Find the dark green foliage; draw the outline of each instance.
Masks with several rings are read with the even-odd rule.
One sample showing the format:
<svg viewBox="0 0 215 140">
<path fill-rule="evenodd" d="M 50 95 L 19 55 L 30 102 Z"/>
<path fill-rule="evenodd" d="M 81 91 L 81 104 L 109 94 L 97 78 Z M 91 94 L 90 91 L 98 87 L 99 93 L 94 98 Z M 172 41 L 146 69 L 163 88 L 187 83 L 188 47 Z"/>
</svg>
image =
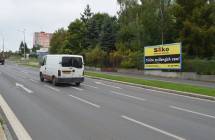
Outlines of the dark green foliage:
<svg viewBox="0 0 215 140">
<path fill-rule="evenodd" d="M 183 46 L 184 46 L 183 50 L 188 56 L 204 58 L 211 58 L 215 53 L 215 43 L 214 39 L 215 35 L 215 3 L 210 3 L 209 4 L 207 0 L 176 0 L 177 4 L 173 7 L 174 14 L 176 18 L 176 28 L 178 31 L 179 35 L 179 39 L 183 42 Z"/>
<path fill-rule="evenodd" d="M 100 44 L 103 50 L 109 53 L 110 52 L 115 50 L 115 46 L 117 33 L 117 23 L 116 18 L 112 18 L 108 17 L 104 19 L 103 24 L 101 29 L 100 40 Z"/>
<path fill-rule="evenodd" d="M 87 23 L 92 16 L 93 14 L 91 11 L 91 9 L 89 5 L 90 4 L 88 4 L 85 9 L 83 14 L 81 14 L 81 19 L 83 23 L 87 24 Z"/>
<path fill-rule="evenodd" d="M 22 55 L 24 54 L 25 51 L 25 54 L 28 54 L 30 51 L 27 45 L 27 44 L 22 41 L 21 42 L 19 48 L 19 54 Z"/>
<path fill-rule="evenodd" d="M 42 46 L 37 44 L 33 46 L 32 51 L 32 52 L 36 53 L 37 50 L 41 50 L 39 49 L 43 47 Z"/>
<path fill-rule="evenodd" d="M 103 65 L 104 60 L 107 55 L 107 53 L 103 51 L 99 45 L 98 45 L 93 49 L 91 50 L 86 53 L 86 61 L 87 65 L 92 66 L 98 67 L 102 67 Z"/>
<path fill-rule="evenodd" d="M 65 41 L 65 48 L 66 50 L 70 51 L 67 53 L 72 54 L 80 54 L 86 46 L 85 38 L 86 28 L 85 24 L 80 20 L 76 19 L 78 20 L 76 20 L 70 24 L 68 28 L 67 41 Z M 63 53 L 66 53 L 65 49 L 64 51 Z"/>
<path fill-rule="evenodd" d="M 120 6 L 117 17 L 113 17 L 105 13 L 93 13 L 89 5 L 88 4 L 80 18 L 70 23 L 68 30 L 60 29 L 54 33 L 51 43 L 50 53 L 82 54 L 87 61 L 87 65 L 113 67 L 134 68 L 143 69 L 143 61 L 144 47 L 147 46 L 157 45 L 162 43 L 166 44 L 178 42 L 182 42 L 184 59 L 184 70 L 188 71 L 189 68 L 195 71 L 202 71 L 188 66 L 192 65 L 187 64 L 190 60 L 197 57 L 203 59 L 215 59 L 215 4 L 214 0 L 137 0 L 117 0 Z"/>
<path fill-rule="evenodd" d="M 185 59 L 187 60 L 183 62 L 183 71 L 188 72 L 197 72 L 198 74 L 211 75 L 215 75 L 215 60 L 199 59 Z"/>
<path fill-rule="evenodd" d="M 93 16 L 86 25 L 86 37 L 85 35 L 87 45 L 91 48 L 95 47 L 98 43 L 99 44 L 101 32 L 102 32 L 102 27 L 105 21 L 105 19 L 109 18 L 111 17 L 107 14 L 104 14 L 98 13 L 94 15 Z"/>
<path fill-rule="evenodd" d="M 62 28 L 60 29 L 59 29 L 54 33 L 50 43 L 50 47 L 51 46 L 49 50 L 49 53 L 54 54 L 62 53 L 61 52 L 62 48 L 65 44 L 64 45 L 66 38 L 67 40 L 67 31 L 66 31 Z"/>
</svg>

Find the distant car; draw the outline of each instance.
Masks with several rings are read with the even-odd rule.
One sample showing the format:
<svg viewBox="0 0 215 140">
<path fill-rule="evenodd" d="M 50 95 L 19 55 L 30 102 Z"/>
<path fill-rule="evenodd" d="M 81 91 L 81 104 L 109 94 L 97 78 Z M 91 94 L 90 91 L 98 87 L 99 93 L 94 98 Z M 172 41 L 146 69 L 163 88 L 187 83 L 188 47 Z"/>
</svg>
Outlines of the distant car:
<svg viewBox="0 0 215 140">
<path fill-rule="evenodd" d="M 0 61 L 1 65 L 4 65 L 5 61 L 5 57 L 4 56 L 0 54 Z"/>
<path fill-rule="evenodd" d="M 53 85 L 55 85 L 55 86 L 59 83 L 75 83 L 78 87 L 80 84 L 80 83 L 84 82 L 84 64 L 83 57 L 79 55 L 47 55 L 45 56 L 44 56 L 40 64 L 41 65 L 40 70 L 40 79 L 43 83 L 44 80 L 52 81 Z"/>
</svg>

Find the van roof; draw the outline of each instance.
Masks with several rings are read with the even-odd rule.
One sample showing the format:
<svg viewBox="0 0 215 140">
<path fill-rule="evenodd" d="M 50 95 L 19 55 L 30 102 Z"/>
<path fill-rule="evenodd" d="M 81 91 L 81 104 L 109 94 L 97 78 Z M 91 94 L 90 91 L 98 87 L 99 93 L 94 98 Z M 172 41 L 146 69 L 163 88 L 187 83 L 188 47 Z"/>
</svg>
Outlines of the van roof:
<svg viewBox="0 0 215 140">
<path fill-rule="evenodd" d="M 84 57 L 80 55 L 75 55 L 63 54 L 54 54 L 52 55 L 46 55 L 49 56 L 53 56 L 66 57 Z"/>
</svg>

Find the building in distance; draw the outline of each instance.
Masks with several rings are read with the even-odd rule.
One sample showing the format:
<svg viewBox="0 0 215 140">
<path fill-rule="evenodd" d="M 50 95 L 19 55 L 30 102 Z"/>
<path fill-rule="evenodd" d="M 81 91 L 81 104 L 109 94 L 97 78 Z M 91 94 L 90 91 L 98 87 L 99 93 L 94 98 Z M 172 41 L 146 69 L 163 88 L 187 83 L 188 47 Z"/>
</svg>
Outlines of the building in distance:
<svg viewBox="0 0 215 140">
<path fill-rule="evenodd" d="M 35 32 L 34 35 L 33 41 L 34 40 L 33 44 L 34 46 L 33 47 L 41 46 L 39 47 L 43 48 L 49 48 L 50 46 L 50 41 L 52 37 L 53 34 L 52 33 L 40 32 Z"/>
<path fill-rule="evenodd" d="M 33 47 L 40 47 L 40 50 L 37 50 L 37 54 L 40 58 L 41 57 L 45 55 L 48 54 L 48 50 L 50 46 L 50 42 L 53 34 L 52 33 L 40 32 L 36 32 L 34 33 L 33 42 Z"/>
</svg>

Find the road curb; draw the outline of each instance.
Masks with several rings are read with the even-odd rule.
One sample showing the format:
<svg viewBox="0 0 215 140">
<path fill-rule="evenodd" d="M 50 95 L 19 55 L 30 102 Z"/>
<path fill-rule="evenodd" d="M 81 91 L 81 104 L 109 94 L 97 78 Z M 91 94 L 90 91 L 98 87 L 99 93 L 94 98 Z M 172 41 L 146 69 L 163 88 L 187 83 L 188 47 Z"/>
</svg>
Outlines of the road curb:
<svg viewBox="0 0 215 140">
<path fill-rule="evenodd" d="M 0 140 L 7 140 L 5 133 L 3 129 L 3 127 L 0 123 Z"/>
<path fill-rule="evenodd" d="M 32 140 L 31 136 L 28 133 L 24 127 L 15 115 L 14 113 L 2 96 L 0 93 L 0 111 L 6 123 L 9 130 L 10 136 L 11 134 L 11 139 L 14 140 Z"/>
<path fill-rule="evenodd" d="M 189 97 L 193 97 L 197 98 L 202 99 L 213 101 L 215 101 L 215 97 L 204 95 L 197 94 L 188 92 L 179 91 L 168 89 L 161 88 L 150 86 L 137 84 L 126 82 L 114 80 L 112 80 L 104 78 L 97 77 L 91 76 L 87 76 L 86 74 L 86 77 L 94 79 L 96 79 L 108 81 L 119 83 L 129 85 L 143 88 L 148 89 L 155 90 L 160 92 L 160 91 L 164 92 L 169 93 L 180 95 L 188 96 Z"/>
</svg>

